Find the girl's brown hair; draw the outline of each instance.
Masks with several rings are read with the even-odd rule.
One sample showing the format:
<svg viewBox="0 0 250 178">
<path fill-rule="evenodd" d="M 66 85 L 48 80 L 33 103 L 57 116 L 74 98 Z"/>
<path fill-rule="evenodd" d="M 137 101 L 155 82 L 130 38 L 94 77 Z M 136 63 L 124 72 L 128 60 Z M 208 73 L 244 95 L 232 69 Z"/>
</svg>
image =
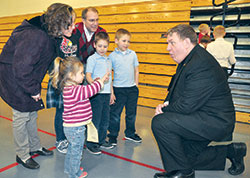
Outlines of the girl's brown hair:
<svg viewBox="0 0 250 178">
<path fill-rule="evenodd" d="M 59 37 L 63 35 L 62 30 L 66 30 L 72 25 L 73 21 L 73 14 L 76 18 L 76 14 L 72 7 L 68 5 L 60 3 L 55 3 L 49 6 L 44 14 L 45 24 L 47 26 L 48 34 L 54 37 Z"/>
<path fill-rule="evenodd" d="M 64 59 L 57 57 L 54 62 L 54 68 L 50 75 L 52 78 L 52 86 L 57 89 L 62 90 L 66 86 L 72 85 L 76 85 L 77 84 L 76 82 L 72 80 L 72 75 L 77 75 L 75 74 L 79 71 L 80 67 L 83 67 L 83 65 L 81 61 L 76 57 L 70 56 L 71 57 L 67 57 Z"/>
</svg>

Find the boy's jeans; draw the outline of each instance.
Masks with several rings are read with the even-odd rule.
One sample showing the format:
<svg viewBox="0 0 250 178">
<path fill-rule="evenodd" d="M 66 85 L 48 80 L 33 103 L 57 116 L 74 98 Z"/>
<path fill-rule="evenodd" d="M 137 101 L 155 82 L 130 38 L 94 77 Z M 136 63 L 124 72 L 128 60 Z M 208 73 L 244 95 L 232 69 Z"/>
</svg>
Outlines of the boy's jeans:
<svg viewBox="0 0 250 178">
<path fill-rule="evenodd" d="M 124 107 L 125 105 L 125 112 L 126 116 L 125 117 L 126 123 L 125 136 L 130 137 L 134 135 L 136 130 L 135 129 L 135 122 L 136 118 L 137 104 L 139 91 L 136 85 L 132 87 L 113 87 L 116 99 L 115 104 L 111 105 L 110 112 L 110 116 L 109 129 L 108 127 L 109 133 L 108 137 L 112 137 L 115 138 L 118 136 L 120 128 L 120 117 Z"/>
<path fill-rule="evenodd" d="M 66 154 L 64 166 L 64 172 L 68 174 L 69 176 L 69 178 L 77 178 L 81 175 L 82 171 L 81 172 L 80 167 L 81 161 L 83 148 L 85 137 L 85 132 L 86 128 L 84 124 L 83 126 L 75 127 L 64 127 L 64 132 L 69 143 L 68 146 L 67 154 Z"/>
<path fill-rule="evenodd" d="M 98 131 L 99 143 L 101 145 L 104 143 L 107 135 L 107 131 L 109 123 L 110 113 L 110 104 L 109 106 L 110 100 L 110 94 L 98 94 L 94 96 L 90 99 L 93 114 L 92 121 Z M 86 144 L 88 148 L 92 147 L 98 143 L 88 142 Z"/>
</svg>

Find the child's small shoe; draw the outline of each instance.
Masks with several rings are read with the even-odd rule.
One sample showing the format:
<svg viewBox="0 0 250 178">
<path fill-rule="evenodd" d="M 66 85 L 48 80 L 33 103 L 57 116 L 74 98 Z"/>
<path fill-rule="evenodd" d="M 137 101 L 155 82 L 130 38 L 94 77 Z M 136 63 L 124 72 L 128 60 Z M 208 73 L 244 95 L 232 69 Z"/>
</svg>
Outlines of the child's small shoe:
<svg viewBox="0 0 250 178">
<path fill-rule="evenodd" d="M 81 178 L 87 177 L 88 173 L 86 172 L 82 172 L 82 174 L 78 177 Z"/>
</svg>

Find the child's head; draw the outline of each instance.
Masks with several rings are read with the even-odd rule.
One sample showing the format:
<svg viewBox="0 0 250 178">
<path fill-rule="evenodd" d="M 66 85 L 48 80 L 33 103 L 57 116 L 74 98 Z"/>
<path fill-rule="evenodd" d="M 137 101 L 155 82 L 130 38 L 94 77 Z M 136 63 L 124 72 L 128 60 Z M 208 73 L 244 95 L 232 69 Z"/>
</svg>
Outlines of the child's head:
<svg viewBox="0 0 250 178">
<path fill-rule="evenodd" d="M 211 38 L 208 36 L 206 35 L 202 37 L 200 41 L 201 44 L 206 48 L 209 43 L 211 42 Z"/>
<path fill-rule="evenodd" d="M 52 86 L 55 88 L 62 90 L 66 86 L 81 84 L 84 78 L 84 68 L 82 63 L 77 57 L 69 56 L 71 57 L 67 57 L 64 59 L 57 57 L 54 62 L 54 69 L 51 74 L 52 78 Z"/>
<path fill-rule="evenodd" d="M 124 29 L 120 28 L 122 29 L 118 29 L 116 32 L 115 37 L 115 43 L 117 44 L 117 48 L 121 51 L 126 51 L 128 48 L 130 44 L 131 33 L 128 30 Z"/>
<path fill-rule="evenodd" d="M 105 32 L 99 32 L 95 35 L 94 46 L 96 49 L 96 51 L 99 55 L 104 56 L 106 53 L 108 49 L 109 41 L 109 35 Z"/>
<path fill-rule="evenodd" d="M 215 27 L 213 33 L 215 39 L 218 38 L 223 38 L 225 35 L 226 34 L 224 26 L 220 25 L 219 25 Z"/>
<path fill-rule="evenodd" d="M 210 30 L 209 26 L 206 24 L 200 24 L 198 28 L 200 32 L 200 33 L 204 34 L 208 34 Z"/>
</svg>

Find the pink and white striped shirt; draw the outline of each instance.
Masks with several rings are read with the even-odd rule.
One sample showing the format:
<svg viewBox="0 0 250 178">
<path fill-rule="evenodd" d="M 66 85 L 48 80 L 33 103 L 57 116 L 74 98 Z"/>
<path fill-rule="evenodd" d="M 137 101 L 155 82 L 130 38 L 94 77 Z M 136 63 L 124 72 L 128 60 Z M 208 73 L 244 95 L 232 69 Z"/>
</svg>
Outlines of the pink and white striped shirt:
<svg viewBox="0 0 250 178">
<path fill-rule="evenodd" d="M 89 99 L 91 97 L 99 92 L 103 86 L 103 84 L 99 81 L 95 81 L 90 85 L 76 85 L 68 86 L 64 87 L 63 94 L 64 109 L 63 116 L 63 122 L 64 120 L 63 126 L 68 127 L 72 127 L 85 125 L 89 123 L 92 119 L 92 112 L 91 105 Z"/>
</svg>

